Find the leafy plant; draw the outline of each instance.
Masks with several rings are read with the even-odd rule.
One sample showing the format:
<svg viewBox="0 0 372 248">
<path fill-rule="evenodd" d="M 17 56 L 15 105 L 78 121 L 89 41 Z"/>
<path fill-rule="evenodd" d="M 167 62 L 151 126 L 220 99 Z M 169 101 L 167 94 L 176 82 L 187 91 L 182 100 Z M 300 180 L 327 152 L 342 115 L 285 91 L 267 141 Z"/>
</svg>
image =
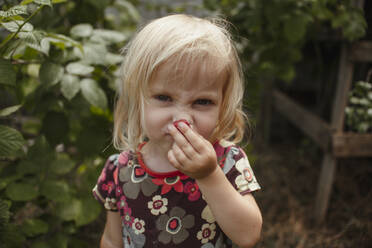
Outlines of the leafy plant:
<svg viewBox="0 0 372 248">
<path fill-rule="evenodd" d="M 372 128 L 372 84 L 368 82 L 358 81 L 355 85 L 353 89 L 350 93 L 349 99 L 349 103 L 345 110 L 345 115 L 347 128 L 351 130 L 356 132 L 363 133 L 371 132 Z"/>
<path fill-rule="evenodd" d="M 124 0 L 107 1 L 25 0 L 20 3 L 9 1 L 1 6 L 0 19 L 0 108 L 0 247 L 80 247 L 85 244 L 80 231 L 83 226 L 96 220 L 101 211 L 101 206 L 91 197 L 91 190 L 95 183 L 101 166 L 108 154 L 112 153 L 110 129 L 112 122 L 112 105 L 120 60 L 119 50 L 133 31 L 140 17 L 132 3 Z"/>
<path fill-rule="evenodd" d="M 216 15 L 224 15 L 233 25 L 232 30 L 235 34 L 249 85 L 249 89 L 247 97 L 249 108 L 253 110 L 258 109 L 262 87 L 264 81 L 272 81 L 291 82 L 296 75 L 295 64 L 303 59 L 302 50 L 306 42 L 333 39 L 352 41 L 356 40 L 364 36 L 367 25 L 362 10 L 354 6 L 352 0 L 269 0 L 265 1 L 259 0 L 240 1 L 236 0 L 204 0 L 204 5 Z"/>
</svg>

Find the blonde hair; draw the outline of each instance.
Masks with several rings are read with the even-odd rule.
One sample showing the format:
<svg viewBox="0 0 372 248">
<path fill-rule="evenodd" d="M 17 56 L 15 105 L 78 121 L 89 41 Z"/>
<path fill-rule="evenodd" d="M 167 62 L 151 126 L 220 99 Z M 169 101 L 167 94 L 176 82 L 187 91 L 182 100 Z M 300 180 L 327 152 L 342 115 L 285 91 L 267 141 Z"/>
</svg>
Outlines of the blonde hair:
<svg viewBox="0 0 372 248">
<path fill-rule="evenodd" d="M 196 60 L 213 65 L 216 70 L 223 71 L 227 76 L 223 91 L 223 98 L 219 115 L 219 120 L 212 135 L 216 139 L 224 139 L 234 142 L 242 141 L 247 118 L 242 109 L 244 86 L 240 61 L 228 31 L 226 22 L 221 19 L 213 19 L 209 20 L 181 14 L 176 14 L 157 19 L 144 26 L 127 45 L 123 50 L 124 58 L 121 69 L 121 84 L 119 88 L 119 97 L 115 107 L 114 116 L 114 126 L 113 143 L 117 150 L 131 149 L 135 150 L 139 144 L 143 142 L 146 136 L 142 127 L 143 119 L 144 97 L 152 76 L 160 65 L 173 62 L 187 64 Z"/>
</svg>

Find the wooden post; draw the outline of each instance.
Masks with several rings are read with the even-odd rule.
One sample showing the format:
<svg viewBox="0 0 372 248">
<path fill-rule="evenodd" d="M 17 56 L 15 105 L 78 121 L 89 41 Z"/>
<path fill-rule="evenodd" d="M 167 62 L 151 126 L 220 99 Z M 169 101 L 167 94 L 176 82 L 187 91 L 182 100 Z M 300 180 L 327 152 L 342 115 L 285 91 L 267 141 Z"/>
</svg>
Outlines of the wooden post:
<svg viewBox="0 0 372 248">
<path fill-rule="evenodd" d="M 352 84 L 352 77 L 354 68 L 349 56 L 349 48 L 347 44 L 342 44 L 338 76 L 338 80 L 335 98 L 332 109 L 331 124 L 331 129 L 335 134 L 339 134 L 343 132 L 344 118 L 345 114 L 344 113 L 348 97 L 348 93 Z M 323 221 L 327 210 L 336 168 L 336 158 L 335 158 L 332 150 L 326 152 L 323 159 L 321 172 L 319 180 L 315 205 L 315 219 L 318 224 Z"/>
</svg>

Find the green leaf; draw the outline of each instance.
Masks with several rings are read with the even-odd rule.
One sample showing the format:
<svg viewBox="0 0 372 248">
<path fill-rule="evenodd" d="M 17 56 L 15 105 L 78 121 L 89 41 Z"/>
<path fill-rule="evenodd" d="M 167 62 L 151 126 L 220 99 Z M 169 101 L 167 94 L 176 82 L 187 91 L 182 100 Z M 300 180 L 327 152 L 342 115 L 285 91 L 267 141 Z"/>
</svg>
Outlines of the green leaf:
<svg viewBox="0 0 372 248">
<path fill-rule="evenodd" d="M 77 62 L 71 62 L 73 63 L 69 63 L 66 67 L 67 72 L 71 74 L 80 75 L 84 76 L 89 74 L 94 71 L 94 67 Z"/>
<path fill-rule="evenodd" d="M 52 3 L 55 4 L 67 2 L 69 0 L 52 0 Z"/>
<path fill-rule="evenodd" d="M 6 60 L 2 58 L 0 58 L 0 84 L 12 86 L 14 86 L 16 82 L 16 73 L 13 67 L 13 66 L 9 60 Z"/>
<path fill-rule="evenodd" d="M 33 199 L 37 197 L 38 195 L 38 191 L 35 185 L 34 185 L 27 183 L 11 183 L 6 189 L 6 194 L 11 200 L 16 201 L 28 201 Z"/>
<path fill-rule="evenodd" d="M 28 152 L 26 158 L 22 160 L 17 166 L 17 172 L 22 175 L 26 174 L 39 175 L 48 169 L 50 165 L 55 159 L 55 152 L 49 145 L 44 136 L 39 134 L 38 138 L 36 139 L 35 144 L 30 147 Z"/>
<path fill-rule="evenodd" d="M 88 24 L 80 24 L 73 26 L 70 31 L 71 36 L 74 37 L 81 37 L 79 38 L 90 37 L 92 35 L 93 29 L 92 25 Z"/>
<path fill-rule="evenodd" d="M 0 230 L 5 226 L 8 224 L 10 216 L 9 207 L 9 205 L 4 201 L 0 199 Z"/>
<path fill-rule="evenodd" d="M 17 5 L 12 7 L 6 11 L 0 11 L 0 17 L 7 18 L 19 15 L 23 15 L 28 14 L 26 6 Z"/>
<path fill-rule="evenodd" d="M 58 153 L 57 155 L 57 159 L 53 161 L 52 165 L 51 163 L 50 171 L 55 174 L 60 175 L 61 175 L 65 174 L 69 172 L 75 167 L 75 163 L 74 161 L 70 159 L 68 155 L 63 153 Z"/>
<path fill-rule="evenodd" d="M 90 223 L 95 220 L 99 215 L 101 211 L 101 206 L 97 201 L 92 198 L 83 198 L 82 201 L 82 209 L 81 213 L 77 216 L 76 220 L 76 224 L 79 226 L 85 225 Z"/>
<path fill-rule="evenodd" d="M 47 181 L 43 183 L 41 190 L 41 194 L 43 195 L 50 200 L 54 201 L 59 202 L 67 201 L 70 197 L 69 192 L 69 187 L 67 183 L 63 181 Z"/>
<path fill-rule="evenodd" d="M 125 41 L 128 37 L 121 32 L 116 31 L 112 30 L 96 29 L 93 31 L 92 37 L 90 39 L 93 41 L 97 42 L 101 42 L 109 44 L 112 44 L 121 42 Z"/>
<path fill-rule="evenodd" d="M 83 46 L 83 51 L 76 49 L 74 49 L 74 51 L 75 55 L 79 57 L 83 63 L 88 64 L 94 64 L 105 65 L 106 63 L 105 57 L 107 53 L 107 49 L 105 45 L 104 44 L 100 44 L 88 43 Z"/>
<path fill-rule="evenodd" d="M 34 30 L 36 31 L 26 32 L 21 32 L 18 34 L 19 38 L 23 40 L 27 46 L 28 46 L 34 49 L 47 55 L 48 55 L 50 47 L 50 44 L 48 38 L 45 38 L 45 36 L 44 32 L 38 31 Z"/>
<path fill-rule="evenodd" d="M 41 5 L 46 5 L 51 7 L 52 6 L 51 1 L 52 0 L 33 0 L 33 2 Z"/>
<path fill-rule="evenodd" d="M 120 0 L 116 1 L 116 3 L 117 5 L 124 8 L 134 21 L 138 22 L 141 18 L 141 17 L 135 6 L 130 2 L 126 0 Z"/>
<path fill-rule="evenodd" d="M 2 24 L 4 28 L 13 33 L 17 32 L 19 28 L 24 22 L 25 21 L 10 21 L 12 22 L 0 23 Z M 23 32 L 29 32 L 33 31 L 33 25 L 29 23 L 25 23 L 25 24 L 21 29 L 20 31 Z"/>
<path fill-rule="evenodd" d="M 19 227 L 12 223 L 11 222 L 7 227 L 6 229 L 1 230 L 0 235 L 0 239 L 1 241 L 0 246 L 3 248 L 3 247 L 10 248 L 14 248 L 23 247 L 25 243 L 26 240 L 23 234 L 20 232 Z M 6 246 L 3 246 L 3 244 L 6 244 Z"/>
<path fill-rule="evenodd" d="M 107 107 L 107 99 L 104 91 L 98 86 L 97 82 L 92 79 L 83 79 L 81 82 L 81 87 L 82 93 L 85 99 L 92 105 L 103 109 Z"/>
<path fill-rule="evenodd" d="M 10 128 L 6 126 L 0 125 L 0 157 L 6 157 L 15 155 L 15 151 L 16 152 L 21 148 L 24 143 L 24 140 L 21 134 L 16 130 L 12 128 Z"/>
<path fill-rule="evenodd" d="M 47 223 L 44 221 L 40 219 L 26 219 L 22 225 L 21 226 L 22 231 L 25 235 L 29 237 L 33 237 L 37 236 L 41 234 L 47 233 L 49 228 Z"/>
<path fill-rule="evenodd" d="M 56 215 L 62 219 L 62 220 L 69 221 L 75 220 L 81 214 L 82 210 L 82 202 L 78 199 L 73 199 L 69 202 L 63 202 L 58 204 L 56 210 Z"/>
<path fill-rule="evenodd" d="M 118 64 L 122 62 L 123 61 L 123 57 L 120 55 L 115 54 L 111 53 L 107 53 L 105 58 L 108 64 Z"/>
<path fill-rule="evenodd" d="M 0 111 L 0 116 L 3 117 L 7 116 L 17 111 L 22 105 L 16 105 L 12 106 L 5 108 L 1 110 Z"/>
<path fill-rule="evenodd" d="M 71 100 L 80 90 L 80 84 L 79 79 L 77 76 L 69 74 L 65 74 L 62 78 L 61 85 L 61 91 L 64 96 L 69 100 Z"/>
<path fill-rule="evenodd" d="M 62 232 L 58 232 L 48 240 L 48 244 L 49 243 L 51 248 L 68 248 L 69 241 L 69 237 L 65 234 Z"/>
<path fill-rule="evenodd" d="M 57 84 L 62 78 L 63 77 L 64 69 L 61 65 L 46 61 L 41 65 L 39 73 L 40 80 L 42 84 L 50 86 Z"/>
<path fill-rule="evenodd" d="M 62 43 L 67 47 L 76 47 L 80 49 L 82 49 L 82 47 L 80 43 L 67 36 L 60 34 L 48 33 L 47 35 L 50 42 L 55 43 L 55 44 Z"/>
<path fill-rule="evenodd" d="M 24 0 L 19 4 L 22 5 L 26 5 L 31 3 L 35 0 Z"/>
</svg>

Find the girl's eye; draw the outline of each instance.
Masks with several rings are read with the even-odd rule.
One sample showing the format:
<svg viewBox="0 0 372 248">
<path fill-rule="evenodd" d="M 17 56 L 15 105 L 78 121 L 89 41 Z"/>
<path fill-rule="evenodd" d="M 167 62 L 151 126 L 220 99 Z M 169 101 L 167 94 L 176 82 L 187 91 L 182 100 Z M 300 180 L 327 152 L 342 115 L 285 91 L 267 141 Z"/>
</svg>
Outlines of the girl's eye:
<svg viewBox="0 0 372 248">
<path fill-rule="evenodd" d="M 170 97 L 166 95 L 156 95 L 154 98 L 157 100 L 165 102 L 173 100 L 170 98 L 172 97 Z"/>
<path fill-rule="evenodd" d="M 210 100 L 208 99 L 199 99 L 195 101 L 194 104 L 206 106 L 206 105 L 210 105 L 214 103 Z"/>
</svg>

